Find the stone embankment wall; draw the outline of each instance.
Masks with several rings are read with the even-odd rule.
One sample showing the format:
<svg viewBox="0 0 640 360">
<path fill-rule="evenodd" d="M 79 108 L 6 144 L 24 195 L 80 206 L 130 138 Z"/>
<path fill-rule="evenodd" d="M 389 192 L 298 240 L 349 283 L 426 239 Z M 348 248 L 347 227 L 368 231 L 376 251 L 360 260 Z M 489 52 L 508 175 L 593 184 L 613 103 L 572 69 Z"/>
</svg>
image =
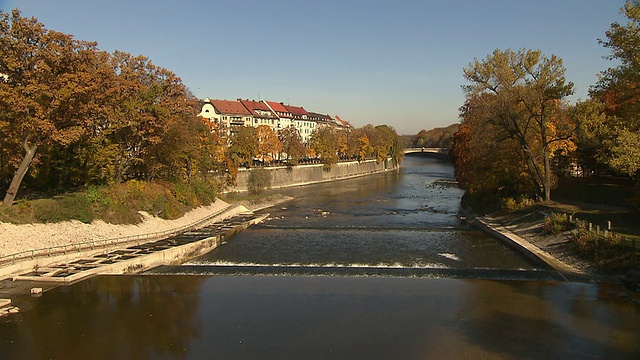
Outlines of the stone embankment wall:
<svg viewBox="0 0 640 360">
<path fill-rule="evenodd" d="M 345 179 L 369 175 L 399 169 L 393 166 L 392 159 L 386 161 L 378 164 L 375 160 L 369 160 L 361 162 L 345 162 L 336 164 L 329 170 L 324 170 L 323 164 L 303 165 L 288 167 L 284 166 L 280 167 L 274 167 L 264 168 L 269 170 L 271 175 L 271 188 L 278 188 L 311 184 Z M 237 186 L 231 191 L 247 191 L 249 175 L 253 169 L 241 169 L 237 178 Z"/>
</svg>

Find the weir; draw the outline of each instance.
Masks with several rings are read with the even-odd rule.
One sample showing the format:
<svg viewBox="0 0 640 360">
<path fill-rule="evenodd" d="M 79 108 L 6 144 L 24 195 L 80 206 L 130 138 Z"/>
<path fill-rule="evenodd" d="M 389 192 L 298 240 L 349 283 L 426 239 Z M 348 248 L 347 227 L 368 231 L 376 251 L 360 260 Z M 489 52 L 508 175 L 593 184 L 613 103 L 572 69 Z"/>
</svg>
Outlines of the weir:
<svg viewBox="0 0 640 360">
<path fill-rule="evenodd" d="M 513 270 L 481 269 L 465 269 L 430 267 L 377 266 L 352 264 L 343 266 L 329 265 L 284 265 L 276 264 L 266 265 L 244 264 L 228 265 L 187 264 L 179 266 L 161 266 L 144 273 L 150 275 L 185 275 L 234 276 L 317 276 L 384 277 L 435 278 L 509 280 L 532 281 L 561 281 L 566 280 L 555 271 L 543 270 Z"/>
<path fill-rule="evenodd" d="M 259 225 L 241 234 L 232 241 L 217 249 L 184 265 L 159 267 L 148 273 L 156 275 L 162 274 L 237 275 L 399 277 L 504 279 L 563 280 L 555 271 L 543 268 L 537 262 L 512 251 L 509 247 L 468 224 L 460 210 L 460 199 L 462 192 L 456 185 L 451 166 L 447 161 L 417 157 L 406 159 L 400 172 L 386 172 L 362 178 L 279 190 L 283 194 L 295 198 L 280 209 L 270 209 L 271 216 Z"/>
</svg>

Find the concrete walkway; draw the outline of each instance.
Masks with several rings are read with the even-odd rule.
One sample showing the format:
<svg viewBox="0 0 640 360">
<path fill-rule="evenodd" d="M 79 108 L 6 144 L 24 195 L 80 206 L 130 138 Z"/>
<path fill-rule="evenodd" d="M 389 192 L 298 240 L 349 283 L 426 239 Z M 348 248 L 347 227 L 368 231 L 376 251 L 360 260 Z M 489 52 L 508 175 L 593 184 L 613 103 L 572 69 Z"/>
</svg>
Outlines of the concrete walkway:
<svg viewBox="0 0 640 360">
<path fill-rule="evenodd" d="M 538 264 L 545 268 L 557 271 L 561 277 L 568 281 L 574 281 L 587 282 L 593 280 L 588 274 L 576 268 L 557 259 L 511 231 L 496 220 L 487 216 L 475 218 L 477 224 L 482 230 L 495 237 L 501 240 L 509 246 L 518 251 L 535 264 Z"/>
</svg>

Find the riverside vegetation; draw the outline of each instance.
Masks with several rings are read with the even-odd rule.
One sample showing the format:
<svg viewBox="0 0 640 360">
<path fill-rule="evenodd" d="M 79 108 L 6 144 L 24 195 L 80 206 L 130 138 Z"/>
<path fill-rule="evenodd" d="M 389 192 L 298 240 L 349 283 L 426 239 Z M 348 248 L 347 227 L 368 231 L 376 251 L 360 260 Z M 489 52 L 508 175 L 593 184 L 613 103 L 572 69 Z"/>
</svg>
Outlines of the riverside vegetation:
<svg viewBox="0 0 640 360">
<path fill-rule="evenodd" d="M 554 55 L 546 56 L 539 49 L 496 50 L 484 59 L 474 59 L 463 72 L 468 84 L 463 87 L 466 99 L 460 110 L 461 125 L 454 136 L 452 152 L 455 159 L 456 178 L 466 191 L 464 201 L 479 212 L 493 212 L 500 210 L 510 213 L 543 211 L 550 214 L 545 222 L 548 233 L 557 233 L 568 227 L 576 226 L 571 237 L 576 249 L 603 268 L 614 270 L 635 267 L 636 250 L 629 250 L 630 240 L 640 235 L 637 224 L 640 212 L 640 95 L 637 91 L 640 79 L 640 0 L 627 0 L 621 11 L 629 20 L 624 24 L 613 23 L 605 33 L 606 38 L 598 42 L 611 51 L 609 59 L 616 61 L 616 65 L 601 72 L 597 83 L 590 88 L 589 99 L 572 104 L 566 98 L 574 92 L 574 84 L 567 80 L 562 59 Z M 552 212 L 579 212 L 580 217 L 605 229 L 606 222 L 613 220 L 615 233 L 619 235 L 594 235 L 584 229 L 585 225 L 564 223 L 564 216 Z M 573 192 L 586 184 L 588 191 L 576 196 Z M 624 195 L 612 195 L 613 188 L 624 188 Z M 580 183 L 567 186 L 571 178 Z M 552 196 L 561 200 L 554 203 Z"/>
</svg>

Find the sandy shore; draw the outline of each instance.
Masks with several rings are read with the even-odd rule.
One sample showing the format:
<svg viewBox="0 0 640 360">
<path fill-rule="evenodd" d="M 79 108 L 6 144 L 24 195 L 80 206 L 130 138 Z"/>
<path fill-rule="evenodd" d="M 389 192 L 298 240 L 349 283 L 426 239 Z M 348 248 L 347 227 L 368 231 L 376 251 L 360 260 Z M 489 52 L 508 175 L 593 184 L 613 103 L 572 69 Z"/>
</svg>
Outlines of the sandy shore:
<svg viewBox="0 0 640 360">
<path fill-rule="evenodd" d="M 87 224 L 77 221 L 71 221 L 47 224 L 29 224 L 17 225 L 0 222 L 0 257 L 24 251 L 85 242 L 93 240 L 111 239 L 126 236 L 146 234 L 165 231 L 192 224 L 208 216 L 231 206 L 228 202 L 217 199 L 214 203 L 191 210 L 182 217 L 174 220 L 166 220 L 141 212 L 143 216 L 143 223 L 132 225 L 119 225 L 109 224 L 99 220 Z M 233 212 L 240 212 L 248 210 L 243 207 Z"/>
</svg>

